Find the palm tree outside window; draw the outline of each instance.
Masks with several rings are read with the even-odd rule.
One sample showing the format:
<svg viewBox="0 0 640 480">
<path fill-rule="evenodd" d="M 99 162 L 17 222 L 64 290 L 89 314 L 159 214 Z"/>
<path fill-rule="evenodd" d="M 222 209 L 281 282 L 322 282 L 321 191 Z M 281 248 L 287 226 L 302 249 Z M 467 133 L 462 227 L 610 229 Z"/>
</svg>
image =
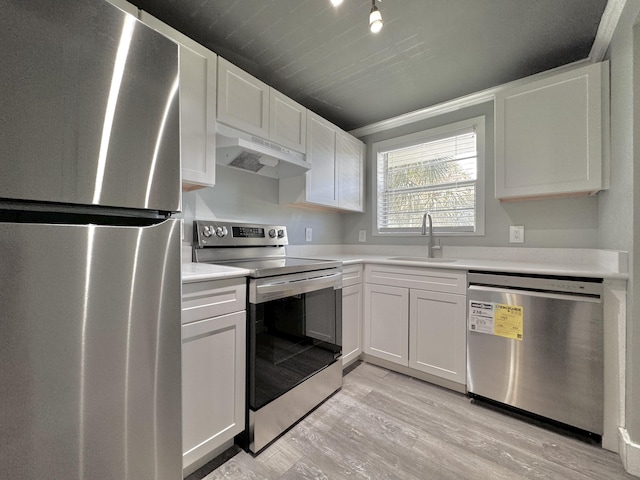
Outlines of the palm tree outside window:
<svg viewBox="0 0 640 480">
<path fill-rule="evenodd" d="M 420 233 L 423 214 L 430 211 L 433 221 L 434 233 L 451 235 L 484 235 L 484 116 L 373 144 L 373 151 L 376 161 L 376 222 L 378 234 L 412 235 Z"/>
</svg>

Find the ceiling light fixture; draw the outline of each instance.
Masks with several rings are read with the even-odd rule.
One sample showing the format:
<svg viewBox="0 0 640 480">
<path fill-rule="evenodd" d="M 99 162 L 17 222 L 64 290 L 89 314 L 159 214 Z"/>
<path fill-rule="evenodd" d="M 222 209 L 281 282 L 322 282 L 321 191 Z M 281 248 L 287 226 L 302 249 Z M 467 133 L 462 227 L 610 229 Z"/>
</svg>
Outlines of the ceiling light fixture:
<svg viewBox="0 0 640 480">
<path fill-rule="evenodd" d="M 335 7 L 337 7 L 343 3 L 343 0 L 331 0 L 331 4 Z"/>
<path fill-rule="evenodd" d="M 372 6 L 369 18 L 370 28 L 371 33 L 378 33 L 382 29 L 383 23 L 381 14 L 375 4 L 376 0 L 372 0 Z"/>
</svg>

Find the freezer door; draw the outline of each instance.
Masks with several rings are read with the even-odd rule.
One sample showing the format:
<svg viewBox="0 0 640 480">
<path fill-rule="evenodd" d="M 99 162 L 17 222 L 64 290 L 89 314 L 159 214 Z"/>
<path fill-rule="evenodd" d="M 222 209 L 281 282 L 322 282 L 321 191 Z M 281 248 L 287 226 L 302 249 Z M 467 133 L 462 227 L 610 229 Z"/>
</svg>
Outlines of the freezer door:
<svg viewBox="0 0 640 480">
<path fill-rule="evenodd" d="M 475 394 L 591 432 L 601 434 L 603 430 L 603 395 L 603 310 L 599 299 L 574 296 L 502 289 L 472 285 L 468 290 L 469 312 L 468 353 L 468 391 Z M 521 307 L 513 316 L 513 324 L 521 325 L 522 339 L 518 340 L 490 333 L 480 333 L 481 328 L 472 321 L 473 309 L 483 307 L 478 303 L 506 305 Z"/>
<path fill-rule="evenodd" d="M 168 220 L 154 226 L 137 227 L 78 226 L 0 223 L 0 436 L 0 478 L 29 479 L 43 478 L 62 479 L 181 480 L 181 434 L 180 229 L 178 220 Z"/>
<path fill-rule="evenodd" d="M 178 46 L 105 0 L 68 0 L 53 2 L 37 0 L 10 0 L 3 2 L 0 29 L 3 33 L 3 46 L 0 50 L 0 150 L 0 198 L 171 211 L 180 211 L 180 167 L 177 81 L 178 77 Z"/>
</svg>

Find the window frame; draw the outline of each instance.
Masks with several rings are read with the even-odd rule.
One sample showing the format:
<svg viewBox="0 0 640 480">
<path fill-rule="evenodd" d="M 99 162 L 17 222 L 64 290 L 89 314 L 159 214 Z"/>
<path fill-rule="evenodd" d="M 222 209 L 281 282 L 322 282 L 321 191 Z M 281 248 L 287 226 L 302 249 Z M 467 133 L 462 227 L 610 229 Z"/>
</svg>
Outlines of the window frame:
<svg viewBox="0 0 640 480">
<path fill-rule="evenodd" d="M 464 120 L 377 142 L 372 144 L 372 208 L 372 235 L 384 237 L 397 236 L 421 236 L 421 227 L 379 231 L 378 223 L 378 180 L 379 158 L 384 152 L 409 146 L 432 141 L 450 136 L 456 132 L 471 128 L 475 128 L 477 145 L 477 178 L 475 182 L 476 199 L 475 204 L 476 223 L 474 231 L 459 231 L 448 230 L 444 227 L 433 227 L 434 236 L 484 236 L 485 230 L 485 115 Z"/>
</svg>

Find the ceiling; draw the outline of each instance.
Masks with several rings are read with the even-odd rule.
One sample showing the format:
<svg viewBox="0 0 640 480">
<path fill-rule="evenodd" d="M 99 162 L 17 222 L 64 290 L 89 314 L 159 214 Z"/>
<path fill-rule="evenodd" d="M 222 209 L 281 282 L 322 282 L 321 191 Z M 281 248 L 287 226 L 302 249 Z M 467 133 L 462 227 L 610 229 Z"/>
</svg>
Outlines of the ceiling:
<svg viewBox="0 0 640 480">
<path fill-rule="evenodd" d="M 380 33 L 373 34 L 367 29 L 371 0 L 347 0 L 337 9 L 327 0 L 129 0 L 134 4 L 212 50 L 253 75 L 344 129 L 349 130 L 440 103 L 588 57 L 608 0 L 384 0 L 378 3 L 385 25 Z"/>
</svg>

